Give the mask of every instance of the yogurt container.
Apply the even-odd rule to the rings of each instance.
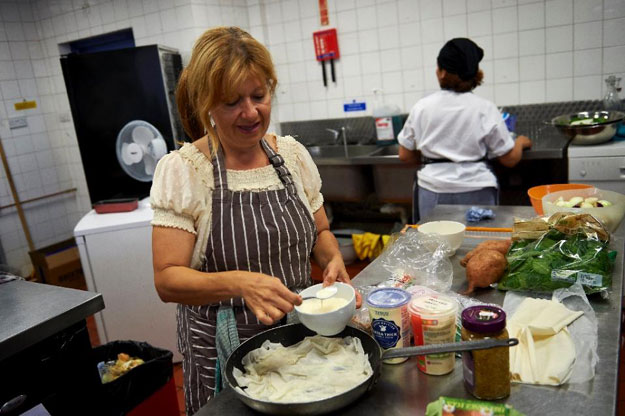
[[[380,288],[371,292],[367,298],[367,303],[371,320],[371,327],[374,338],[383,349],[389,349],[410,347],[410,324],[407,306],[412,296],[407,291],[397,288]],[[409,357],[402,357],[384,360],[384,363],[395,364],[406,361]]]
[[[436,344],[454,342],[456,331],[456,317],[458,305],[454,299],[436,294],[427,294],[412,299],[408,307],[410,316],[415,346]],[[422,372],[432,375],[443,375],[452,371],[455,364],[455,353],[442,353],[417,356],[417,366]]]

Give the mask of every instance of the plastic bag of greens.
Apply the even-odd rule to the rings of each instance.
[[[549,218],[546,230],[536,234],[537,238],[523,238],[514,240],[507,255],[508,266],[505,274],[498,284],[498,289],[543,292],[551,292],[556,289],[569,287],[579,280],[587,294],[601,293],[605,298],[612,282],[612,273],[616,253],[608,248],[609,234],[595,218],[587,214],[574,215],[559,213]],[[531,235],[531,221],[515,223],[514,235]]]

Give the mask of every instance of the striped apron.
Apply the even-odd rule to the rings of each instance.
[[[221,146],[212,161],[215,187],[212,200],[212,224],[202,269],[205,273],[238,270],[262,273],[277,277],[292,291],[312,285],[310,257],[317,233],[313,217],[298,196],[295,185],[282,157],[278,154],[262,139],[261,144],[284,186],[283,189],[268,191],[246,191],[236,192],[228,189],[224,156]],[[220,305],[231,305],[234,311],[239,337],[241,342],[267,329],[246,306],[243,298],[235,298],[230,300],[202,306],[179,305],[177,313],[178,325],[178,346],[183,356],[183,370],[186,413],[191,416],[214,395],[215,388],[216,344],[216,315]]]

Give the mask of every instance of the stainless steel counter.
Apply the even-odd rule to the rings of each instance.
[[[313,146],[308,148],[322,178],[322,192],[326,201],[363,201],[373,192],[379,201],[408,203],[412,202],[412,190],[415,173],[420,166],[416,164],[407,164],[400,161],[398,155],[398,145],[379,147],[372,145],[352,145],[335,145]],[[501,189],[500,202],[506,205],[518,205],[528,202],[523,190],[545,182],[556,183],[567,182],[566,156],[568,141],[552,126],[534,123],[520,123],[519,133],[528,135],[533,141],[532,148],[524,150],[521,163],[513,170],[494,164],[495,172],[499,179]],[[527,168],[532,172],[541,172],[539,176],[525,174]]]
[[[378,165],[401,164],[398,155],[398,145],[379,147],[368,145],[348,145],[348,158],[344,154],[342,145],[315,146],[309,148],[314,161],[318,166],[335,165]],[[523,151],[523,160],[558,159],[565,158],[569,139],[566,138],[552,126],[541,123],[523,123],[519,129],[519,133],[530,137],[533,143],[531,148]],[[330,150],[325,155],[323,150]],[[316,153],[315,150],[322,150]]]
[[[599,359],[594,380],[587,383],[557,387],[548,387],[513,384],[510,397],[504,401],[527,415],[614,415],[616,410],[618,371],[618,366],[624,243],[622,237],[615,237],[611,244],[618,252],[611,296],[607,301],[594,296],[590,298],[599,323]],[[442,395],[463,398],[472,398],[463,387],[461,360],[457,359],[454,372],[443,376],[431,376],[421,373],[417,368],[416,359],[412,358],[400,365],[383,365],[380,379],[374,388],[354,403],[336,413],[342,415],[423,415],[428,403]],[[196,414],[200,416],[213,414],[226,415],[249,415],[256,414],[237,399],[231,391],[226,390],[214,399]],[[497,217],[479,224],[480,226],[511,227],[513,216],[532,217],[534,213],[531,207],[494,207]],[[454,268],[453,290],[459,292],[466,288],[464,269],[459,264],[459,260],[478,242],[465,239],[465,243],[452,259]],[[443,205],[436,208],[431,216],[423,221],[442,219],[463,221],[468,206]],[[353,279],[356,286],[373,285],[385,280],[386,276],[376,272],[375,261]],[[506,293],[491,289],[479,289],[474,296],[486,302],[502,304]]]
[[[104,309],[104,303],[101,294],[18,280],[0,284],[0,373],[4,379],[0,391],[0,408],[10,402],[16,407],[9,414],[21,414],[41,403],[51,415],[83,415],[105,414],[100,405],[102,386],[96,365],[92,355],[92,349],[85,318]]]
[[[17,280],[0,284],[0,361],[13,355],[100,311],[105,307],[101,294],[84,291],[31,282]]]

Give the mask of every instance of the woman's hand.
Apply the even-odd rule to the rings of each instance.
[[[323,286],[325,287],[331,285],[337,281],[348,284],[353,286],[350,277],[346,270],[342,257],[340,256],[336,256],[330,260],[323,271],[322,278],[323,276]],[[358,290],[354,289],[356,296],[356,307],[360,309],[362,302],[362,298]]]
[[[531,140],[526,136],[520,135],[515,139],[514,143],[514,147],[507,153],[497,158],[497,159],[502,165],[506,167],[511,168],[517,165],[521,160],[523,156],[523,150],[531,148],[532,144]]]
[[[247,307],[254,313],[261,323],[271,325],[278,321],[288,313],[293,310],[294,305],[300,305],[302,301],[301,296],[292,292],[283,284],[279,278],[259,273],[246,272],[242,272],[241,287],[241,295],[245,300]]]

